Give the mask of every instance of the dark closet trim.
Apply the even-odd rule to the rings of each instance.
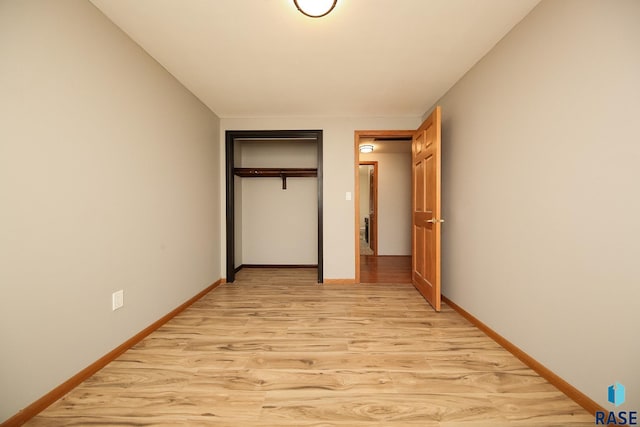
[[[235,268],[236,273],[245,268],[251,269],[254,268],[278,268],[297,269],[301,269],[316,268],[319,266],[316,264],[243,264]]]
[[[225,132],[226,170],[226,280],[230,283],[235,280],[235,214],[234,155],[235,141],[239,139],[300,139],[315,140],[317,147],[317,184],[318,192],[317,196],[318,214],[318,267],[318,283],[323,283],[323,163],[322,158],[323,134],[322,130],[256,130],[242,131],[229,130]]]

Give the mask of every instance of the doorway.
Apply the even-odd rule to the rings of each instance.
[[[356,270],[355,274],[357,283],[411,283],[411,141],[415,131],[356,131],[355,138],[356,180]],[[369,145],[373,147],[373,153],[360,153],[360,145]]]

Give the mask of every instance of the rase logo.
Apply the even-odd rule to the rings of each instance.
[[[621,383],[616,382],[615,384],[608,387],[608,401],[616,406],[616,407],[624,403],[625,399],[625,388]]]
[[[607,412],[597,410],[596,414],[595,425],[637,425],[637,411],[614,411]],[[626,399],[625,393],[626,393],[624,386],[618,382],[608,387],[608,401],[616,407],[616,408],[624,403]]]

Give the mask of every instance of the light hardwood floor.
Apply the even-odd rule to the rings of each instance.
[[[426,426],[593,426],[593,417],[444,304],[441,313],[435,313],[411,285],[317,285],[314,270],[245,269],[238,273],[236,283],[220,286],[26,424],[30,426],[88,426],[92,425],[151,426]]]

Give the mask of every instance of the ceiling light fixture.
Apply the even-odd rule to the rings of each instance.
[[[359,147],[359,151],[362,153],[369,153],[373,152],[374,146],[369,144],[364,144]]]
[[[317,18],[322,17],[330,13],[336,6],[337,0],[294,0],[294,3],[298,10],[305,15],[313,18]]]

